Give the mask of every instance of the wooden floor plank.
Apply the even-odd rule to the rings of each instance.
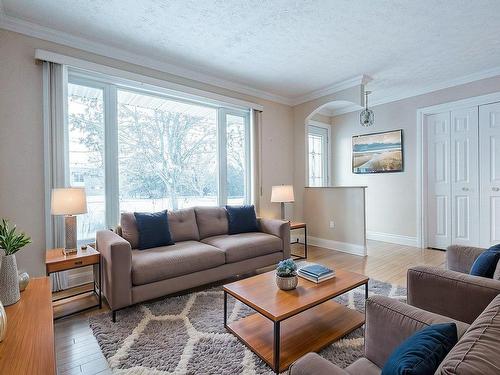
[[[445,253],[441,251],[411,247],[374,241],[368,241],[368,257],[362,257],[319,247],[309,246],[307,261],[321,263],[331,267],[344,269],[366,275],[374,279],[406,287],[406,273],[408,268],[417,265],[427,265],[443,267],[445,259]],[[58,373],[66,375],[110,375],[111,372],[105,359],[101,352],[88,324],[88,316],[110,310],[104,304],[102,310],[94,310],[56,321],[55,326],[56,352]],[[293,245],[293,252],[299,254],[303,253],[303,248],[299,245]]]

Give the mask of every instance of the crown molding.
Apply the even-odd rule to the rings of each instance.
[[[169,74],[214,86],[231,91],[290,106],[294,106],[353,87],[360,85],[364,85],[372,80],[368,75],[360,75],[344,81],[335,83],[327,87],[294,97],[287,97],[267,92],[259,89],[179,66],[174,64],[143,56],[118,48],[109,46],[103,43],[94,42],[87,39],[46,27],[5,14],[4,0],[0,0],[0,28],[74,48],[99,55],[152,69]],[[413,90],[387,90],[391,93],[381,98],[371,100],[371,107],[380,105],[468,83],[500,75],[500,66]],[[361,106],[354,105],[335,111],[323,111],[324,115],[335,116],[360,110]]]
[[[372,80],[369,76],[363,74],[344,81],[338,82],[324,88],[312,91],[303,95],[296,97],[292,99],[292,105],[298,105],[321,97],[333,94],[340,91],[360,85],[364,85]]]
[[[74,48],[99,55],[156,70],[191,80],[193,80],[239,93],[287,105],[292,105],[292,99],[244,85],[173,64],[150,58],[121,49],[70,34],[7,15],[5,11],[1,0],[0,1],[0,28]]]
[[[484,70],[474,73],[438,83],[411,90],[392,90],[391,95],[384,96],[383,98],[371,100],[370,107],[373,107],[422,95],[449,88],[470,83],[484,79],[500,76],[500,67],[495,67],[495,68]],[[336,116],[361,110],[363,108],[361,107],[353,105],[334,112],[330,116]]]

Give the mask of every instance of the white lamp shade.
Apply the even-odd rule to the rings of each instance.
[[[278,186],[272,186],[271,202],[294,202],[294,197],[293,186],[291,185],[280,185]]]
[[[54,215],[71,215],[82,214],[87,213],[87,205],[85,189],[83,188],[56,188],[52,189],[51,212]]]

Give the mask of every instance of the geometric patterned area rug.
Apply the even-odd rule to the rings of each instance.
[[[274,372],[257,356],[223,327],[223,297],[222,286],[206,290],[137,305],[117,312],[117,323],[112,323],[110,312],[89,317],[90,326],[114,374],[132,375],[215,374],[270,375]],[[343,368],[363,356],[363,326],[322,350],[319,354]],[[388,296],[406,301],[406,289],[375,280],[369,280],[369,294]],[[364,311],[364,285],[336,298],[336,301],[359,311]],[[228,296],[228,322],[242,318],[255,312],[248,307]]]

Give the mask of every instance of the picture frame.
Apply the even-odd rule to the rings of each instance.
[[[352,173],[358,174],[393,173],[404,172],[404,152],[403,129],[358,135],[352,137]]]

